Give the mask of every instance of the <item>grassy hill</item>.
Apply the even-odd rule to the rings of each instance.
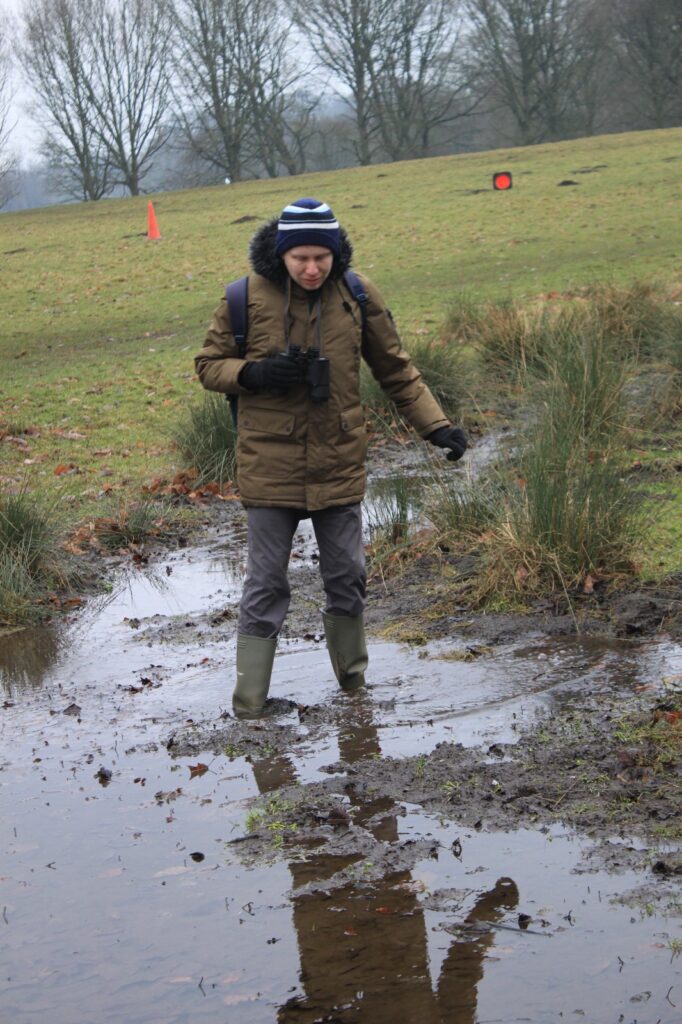
[[[463,291],[475,299],[513,297],[523,302],[596,282],[659,278],[673,291],[682,280],[682,258],[679,242],[682,129],[608,136],[534,147],[361,168],[151,196],[163,238],[153,243],[146,239],[147,197],[113,200],[1,215],[0,435],[10,434],[0,446],[0,484],[27,478],[29,486],[58,492],[82,512],[102,495],[102,487],[124,495],[157,475],[172,473],[175,454],[167,431],[182,409],[199,394],[191,363],[226,282],[247,270],[246,249],[254,229],[296,197],[313,194],[330,202],[356,247],[355,264],[382,286],[408,344],[413,334],[440,334],[450,303]],[[490,176],[501,169],[513,172],[514,186],[510,192],[493,192]]]

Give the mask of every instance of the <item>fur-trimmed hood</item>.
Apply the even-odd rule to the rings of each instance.
[[[252,238],[249,249],[249,258],[254,272],[274,283],[284,287],[288,275],[283,261],[275,252],[275,248],[278,225],[278,217],[261,227]],[[340,279],[351,264],[353,252],[351,243],[344,229],[340,227],[340,254],[334,258],[330,279]]]

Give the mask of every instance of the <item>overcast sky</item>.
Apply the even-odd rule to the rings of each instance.
[[[11,144],[23,163],[30,160],[36,149],[38,140],[38,131],[29,120],[25,109],[29,99],[27,91],[20,81],[19,75],[15,71],[14,78],[14,92],[11,98],[11,120],[16,123],[11,136]],[[0,0],[0,16],[16,16],[22,4],[22,0]]]

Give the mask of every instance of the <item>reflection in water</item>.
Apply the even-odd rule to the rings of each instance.
[[[376,548],[383,543],[393,546],[404,542],[419,521],[423,502],[424,479],[416,477],[399,476],[382,478],[374,481],[368,491],[364,505],[366,530],[370,541]]]
[[[302,1021],[332,1020],[342,1022],[362,1021],[377,1024],[399,1021],[417,1021],[424,1024],[475,1024],[477,1005],[477,986],[483,976],[485,956],[495,937],[491,926],[518,904],[518,889],[511,879],[500,878],[491,890],[482,894],[462,924],[463,937],[453,939],[437,980],[431,980],[425,919],[416,896],[411,890],[409,871],[386,878],[379,886],[348,886],[323,901],[310,896],[294,900],[294,917],[301,961],[300,980],[305,993],[291,999],[279,1009],[278,1022],[286,1024]]]
[[[51,627],[23,629],[0,637],[0,680],[3,692],[10,696],[14,696],[21,690],[40,687],[44,678],[51,669],[58,658],[63,647],[58,629]]]
[[[509,878],[499,878],[493,888],[481,894],[465,918],[458,922],[457,935],[452,938],[437,980],[431,978],[426,922],[416,886],[409,870],[395,872],[377,882],[355,882],[321,895],[301,892],[309,883],[325,881],[350,864],[361,861],[361,855],[343,858],[309,852],[305,860],[293,860],[289,865],[294,887],[293,911],[300,961],[300,984],[303,991],[287,1001],[278,1011],[278,1024],[296,1024],[325,1020],[346,1024],[357,1021],[386,1024],[398,1021],[418,1021],[422,1024],[476,1024],[477,987],[484,974],[485,957],[494,940],[494,925],[518,905],[519,894],[516,884]],[[348,764],[381,752],[367,697],[361,693],[351,702],[338,736],[341,758]],[[390,798],[382,797],[352,807],[353,825],[368,829],[377,841],[388,844],[398,843],[398,807]],[[261,794],[296,782],[296,772],[286,755],[257,761],[252,766]]]
[[[66,679],[70,664],[83,657],[89,658],[91,650],[99,643],[106,643],[110,665],[125,648],[130,636],[128,626],[117,634],[116,629],[130,618],[146,619],[158,614],[167,617],[180,614],[202,615],[219,601],[228,602],[237,600],[244,568],[238,557],[220,547],[216,553],[206,548],[169,553],[161,566],[119,570],[113,579],[111,591],[90,598],[74,617],[0,636],[0,685],[7,695],[16,696],[23,690],[40,688],[61,655],[68,655],[71,661],[64,660],[63,675]]]

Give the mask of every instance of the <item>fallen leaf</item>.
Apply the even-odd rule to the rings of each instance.
[[[208,771],[208,766],[203,763],[198,763],[195,765],[188,765],[189,770],[190,774],[190,779],[201,776]]]

